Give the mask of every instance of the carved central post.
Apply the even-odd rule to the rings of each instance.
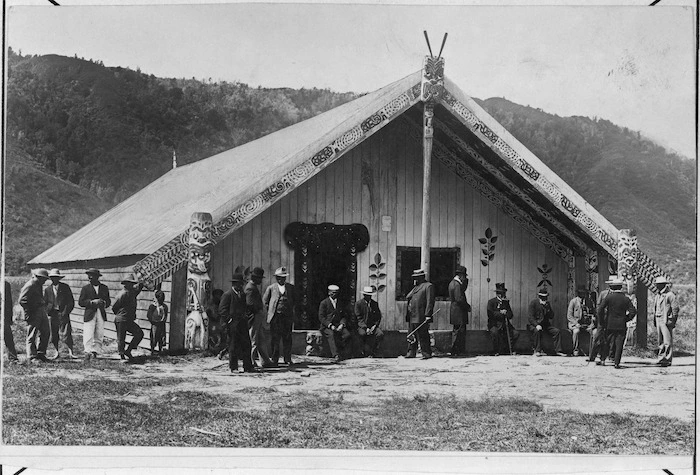
[[[421,267],[426,271],[426,278],[430,279],[430,250],[431,246],[430,223],[430,210],[432,163],[433,129],[433,119],[435,102],[442,95],[444,88],[444,58],[426,56],[424,61],[421,88],[421,98],[424,103],[423,116],[423,199],[421,245]]]
[[[618,267],[618,275],[623,278],[626,284],[626,291],[634,301],[637,308],[636,325],[636,343],[639,348],[646,348],[647,344],[647,289],[643,283],[639,280],[638,263],[638,255],[637,236],[635,231],[630,229],[620,229],[618,237],[618,247],[617,251]],[[631,328],[635,328],[634,324]]]
[[[211,280],[209,276],[211,254],[214,244],[212,235],[213,229],[213,220],[211,214],[202,212],[194,212],[190,221],[187,278],[187,318],[185,324],[185,349],[206,349],[208,345],[208,317],[206,311],[209,304],[211,292]]]

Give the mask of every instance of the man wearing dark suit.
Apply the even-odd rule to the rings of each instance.
[[[289,274],[286,267],[281,267],[275,270],[275,278],[277,282],[268,286],[263,296],[263,303],[267,310],[267,321],[270,325],[271,335],[271,344],[272,362],[278,364],[280,355],[280,342],[281,342],[283,361],[288,365],[292,365],[292,335],[294,319],[295,298],[294,295],[294,286],[285,281]]]
[[[107,319],[106,310],[111,304],[108,287],[99,282],[99,278],[102,274],[98,269],[92,268],[86,271],[89,281],[81,290],[78,302],[81,307],[85,308],[84,314],[83,337],[85,360],[88,361],[92,358],[97,358],[98,354],[102,352],[102,348],[104,332],[104,323]]]
[[[373,286],[365,286],[362,291],[363,298],[356,302],[354,312],[357,323],[357,331],[365,356],[372,358],[380,352],[380,348],[384,335],[379,326],[382,316],[377,302],[371,298],[377,293]]]
[[[27,335],[26,340],[27,354],[31,362],[47,362],[46,353],[50,336],[50,326],[43,297],[43,285],[49,279],[47,269],[37,269],[33,271],[32,278],[21,288],[19,299],[19,303],[23,310],[25,320],[27,324]]]
[[[335,361],[339,361],[347,357],[347,350],[349,350],[351,334],[348,328],[348,320],[345,309],[338,300],[339,287],[336,285],[328,285],[328,297],[321,302],[319,306],[318,316],[320,323],[320,330],[326,338],[330,348],[331,354]]]
[[[251,344],[251,359],[254,364],[259,356],[262,368],[270,368],[278,366],[269,358],[269,339],[270,325],[267,321],[261,294],[259,290],[264,274],[264,269],[255,266],[251,274],[249,282],[245,286],[244,291],[246,302],[246,314],[248,321]]]
[[[76,304],[71,289],[67,284],[60,282],[65,276],[61,275],[59,269],[52,269],[48,275],[53,285],[49,285],[44,291],[44,298],[50,323],[51,333],[51,343],[56,347],[56,354],[55,358],[59,358],[60,354],[59,349],[59,339],[63,341],[68,348],[69,357],[74,359],[72,331],[70,319],[70,314]]]
[[[13,305],[11,291],[11,285],[6,279],[4,282],[4,332],[3,336],[8,355],[8,361],[13,362],[18,362],[17,352],[15,347],[12,330],[13,318]]]
[[[144,332],[136,322],[137,298],[144,285],[136,281],[132,274],[120,281],[124,288],[118,295],[113,304],[112,309],[115,315],[115,323],[117,334],[117,341],[118,351],[120,358],[123,362],[133,359],[132,350],[136,349],[143,338]],[[132,338],[127,348],[125,340],[127,333],[132,334]]]
[[[512,324],[513,313],[509,301],[506,297],[507,290],[504,283],[496,283],[496,296],[487,302],[487,313],[488,321],[487,326],[489,330],[495,355],[498,356],[501,351],[501,341],[505,339],[508,344],[508,338],[510,338],[509,347],[509,352],[512,352],[519,335]]]
[[[630,299],[622,291],[623,280],[619,278],[610,282],[610,293],[606,295],[597,310],[598,318],[601,319],[607,310],[607,324],[606,328],[608,341],[614,340],[615,351],[614,360],[614,365],[616,369],[621,369],[620,362],[627,328],[626,323],[631,320],[636,316],[637,311]]]
[[[453,356],[464,354],[466,351],[466,329],[468,322],[468,315],[470,310],[470,306],[467,301],[465,293],[469,282],[466,267],[459,265],[456,270],[455,276],[448,286],[448,292],[450,300],[450,322],[453,326],[452,337],[452,346],[450,351]]]
[[[541,341],[543,332],[549,333],[552,337],[554,341],[555,352],[559,356],[568,356],[562,352],[560,338],[560,333],[559,329],[553,326],[554,314],[548,299],[549,294],[546,288],[542,288],[538,293],[538,298],[531,301],[528,308],[528,326],[532,334],[534,342],[534,356],[541,356],[544,354],[541,346]]]
[[[419,342],[423,360],[433,357],[430,343],[429,326],[432,321],[433,310],[435,301],[435,290],[434,285],[426,280],[426,273],[422,268],[413,272],[412,277],[414,280],[414,287],[407,296],[407,308],[406,321],[409,322],[409,334],[417,329],[416,333],[418,337],[409,342],[406,358],[415,358]]]
[[[589,354],[589,362],[595,361],[597,355],[600,354],[600,360],[596,362],[596,365],[604,366],[606,360],[612,352],[608,345],[606,328],[607,326],[607,310],[600,319],[596,312],[592,320],[593,329],[591,336],[592,345]],[[597,302],[598,307],[610,292],[610,287],[602,291],[599,296]],[[612,282],[617,280],[617,275],[610,275],[608,280],[605,283],[609,285]]]
[[[223,294],[218,309],[218,314],[220,322],[225,322],[229,332],[229,368],[232,373],[235,372],[256,372],[251,357],[251,342],[248,330],[248,324],[246,316],[246,303],[243,291],[244,280],[242,274],[238,273],[234,273],[231,279],[231,288]],[[238,364],[238,359],[242,359],[243,363],[243,368],[239,371]]]

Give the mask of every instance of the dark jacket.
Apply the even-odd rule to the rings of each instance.
[[[267,287],[263,296],[263,304],[267,309],[267,321],[270,322],[276,313],[277,304],[281,295],[279,289],[279,285],[275,282]],[[295,301],[294,292],[295,290],[293,285],[285,282],[284,286],[289,312],[284,316],[288,318],[293,318],[294,314]]]
[[[455,325],[468,324],[468,314],[471,308],[466,299],[465,292],[468,286],[468,279],[465,278],[463,283],[461,283],[454,278],[448,285],[448,291],[450,299],[450,324]]]
[[[58,309],[58,316],[64,318],[68,318],[75,305],[75,301],[71,290],[69,286],[62,282],[58,282],[57,294],[54,293],[54,288],[53,284],[49,285],[44,291],[44,298],[46,305],[47,313],[51,314],[56,306]]]
[[[113,304],[112,309],[115,315],[115,323],[120,322],[136,321],[137,299],[138,295],[141,291],[142,287],[140,286],[134,290],[122,290],[118,295]]]
[[[412,323],[421,323],[425,320],[426,316],[432,316],[435,300],[435,289],[433,284],[427,281],[417,285],[411,290],[407,296],[407,308],[406,321]]]
[[[249,324],[252,324],[255,316],[259,312],[264,311],[264,307],[261,294],[257,286],[251,281],[249,281],[244,288],[245,301],[246,305],[246,317],[248,318]]]
[[[632,320],[636,315],[637,311],[629,298],[624,293],[612,291],[605,297],[598,308],[598,318],[602,319],[607,309],[607,324],[606,328],[609,330],[626,330],[626,322]]]
[[[369,303],[363,298],[355,303],[354,313],[358,328],[371,328],[380,323],[382,316],[377,302],[371,299],[370,299]]]
[[[6,279],[4,282],[4,324],[7,326],[11,326],[13,322],[13,305],[11,291],[11,285]]]
[[[509,300],[505,299],[500,301],[496,296],[487,302],[487,313],[488,321],[487,325],[489,329],[495,327],[499,329],[503,328],[504,321],[504,317],[508,319],[509,326],[511,322],[509,320],[513,318],[513,313],[510,305]],[[507,313],[504,315],[500,312],[505,309]]]
[[[84,315],[84,322],[91,321],[99,310],[102,316],[103,320],[107,321],[106,310],[111,304],[108,287],[100,282],[98,289],[98,293],[96,293],[92,285],[88,283],[81,290],[78,302],[80,306],[85,308]],[[97,304],[92,302],[92,300],[101,299],[105,302],[104,307],[100,308]]]
[[[337,308],[334,308],[329,296],[322,301],[319,306],[318,317],[321,328],[319,329],[329,328],[333,325],[337,326],[343,324],[346,328],[348,325],[348,320],[344,306],[338,299],[337,304]]]
[[[246,318],[246,310],[245,295],[242,290],[238,294],[232,289],[230,289],[223,294],[218,310],[218,313],[220,321],[235,326]]]
[[[19,303],[23,310],[25,321],[34,320],[43,316],[46,316],[46,310],[43,295],[42,283],[39,282],[39,280],[32,277],[21,289],[19,297]]]
[[[544,328],[546,328],[553,324],[554,314],[550,302],[547,301],[543,306],[538,297],[530,302],[528,309],[528,321],[530,326],[533,327],[540,325]]]

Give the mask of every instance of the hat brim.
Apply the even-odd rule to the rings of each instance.
[[[273,275],[276,277],[287,277],[290,275],[287,273],[277,274],[277,273]]]
[[[500,292],[504,293],[508,291],[508,289],[494,289],[493,291],[498,293]]]
[[[127,280],[123,280],[122,279],[121,284],[130,283],[136,284],[139,282],[137,281],[131,280],[125,279]]]
[[[369,292],[365,291],[362,291],[360,292],[364,295],[374,295],[378,292],[374,291]]]
[[[49,274],[48,278],[55,278],[62,279],[66,277],[65,275]]]
[[[93,275],[102,276],[101,272],[97,271],[92,271],[90,272],[86,272],[87,275]]]

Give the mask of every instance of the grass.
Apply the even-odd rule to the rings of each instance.
[[[518,398],[458,400],[454,397],[417,396],[412,398],[377,399],[372,405],[362,405],[345,400],[341,392],[322,396],[301,391],[274,400],[269,410],[250,411],[242,402],[247,393],[225,394],[177,390],[178,379],[111,380],[107,379],[68,380],[54,376],[28,378],[10,377],[5,380],[3,439],[8,444],[47,445],[126,445],[416,450],[622,454],[692,454],[694,441],[693,423],[662,417],[650,417],[627,414],[589,415],[574,411],[546,410],[535,402]]]

